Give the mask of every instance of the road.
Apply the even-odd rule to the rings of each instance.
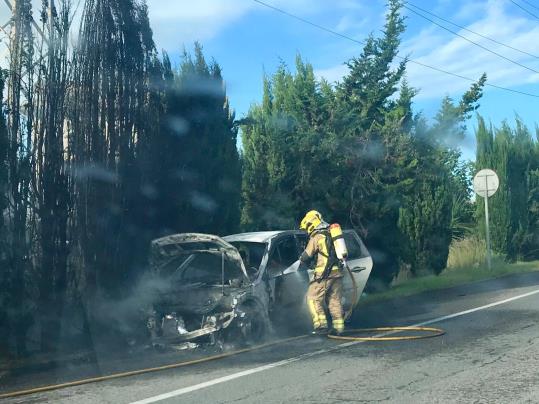
[[[447,333],[441,337],[416,341],[349,343],[311,337],[204,364],[80,386],[5,400],[6,403],[78,402],[82,403],[215,403],[285,403],[296,402],[319,403],[365,402],[426,403],[449,402],[478,403],[539,402],[539,272],[478,283],[363,307],[354,317],[354,327],[410,325],[429,322],[431,326],[445,329]]]

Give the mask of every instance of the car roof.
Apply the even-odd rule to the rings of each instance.
[[[249,232],[236,234],[225,236],[222,238],[228,242],[240,242],[238,241],[253,242],[266,243],[273,238],[279,235],[284,234],[300,234],[305,232],[297,230],[282,230],[278,231],[271,231]]]

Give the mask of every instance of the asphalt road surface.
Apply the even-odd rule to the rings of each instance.
[[[414,341],[346,343],[313,337],[306,338],[208,363],[74,387],[4,400],[8,403],[74,402],[79,403],[233,403],[333,403],[352,402],[441,403],[453,402],[468,403],[486,403],[539,402],[539,272],[478,283],[363,307],[354,317],[353,327],[414,325],[424,323],[445,329],[446,333],[443,337]]]

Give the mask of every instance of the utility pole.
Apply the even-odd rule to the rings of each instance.
[[[33,26],[46,43],[48,44],[48,40],[45,35],[36,22],[32,16],[31,21],[31,22]],[[13,15],[14,11],[15,13],[16,5],[16,1],[18,0],[13,0],[13,4],[10,0],[4,0],[4,1]],[[1,26],[2,30],[5,30],[12,22],[13,18],[11,17],[6,23]]]
[[[4,2],[9,9],[11,16],[5,23],[0,26],[0,32],[3,32],[5,37],[12,37],[16,34],[15,31],[14,20],[15,22],[15,14],[17,11],[17,0],[4,0]],[[49,40],[43,31],[39,26],[33,17],[31,17],[31,24],[38,34],[47,45],[49,45]],[[21,77],[22,78],[26,76],[27,72],[22,72]],[[4,41],[3,38],[0,38],[0,42],[8,43],[8,41]],[[6,47],[6,51],[9,51],[9,45],[5,45]]]
[[[488,182],[488,176],[484,176],[485,183],[486,195],[484,198],[485,214],[486,232],[486,236],[487,258],[487,266],[490,271],[491,268],[491,251],[490,240],[489,217],[488,200],[489,194],[488,185],[487,180]]]

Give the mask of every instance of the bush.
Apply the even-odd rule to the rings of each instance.
[[[448,271],[456,269],[486,267],[486,244],[485,240],[476,235],[473,235],[462,239],[454,240],[450,245],[447,263],[447,269]],[[492,257],[492,263],[493,267],[504,262],[500,256],[494,255]]]

